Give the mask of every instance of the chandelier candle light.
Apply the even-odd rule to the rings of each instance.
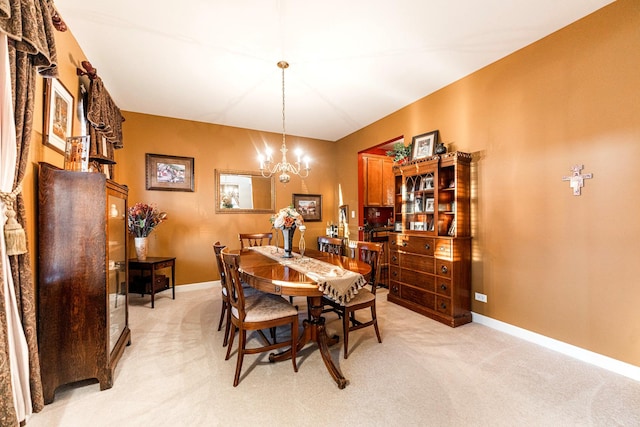
[[[265,155],[259,154],[260,169],[263,176],[267,178],[276,173],[280,173],[279,177],[279,181],[284,184],[288,183],[291,179],[290,174],[298,175],[302,178],[306,178],[309,174],[310,166],[308,157],[302,158],[302,152],[296,149],[297,160],[295,164],[292,164],[287,161],[286,154],[288,150],[286,146],[285,117],[285,85],[284,70],[290,66],[286,61],[281,61],[276,64],[282,71],[282,145],[280,149],[282,156],[282,161],[273,166],[273,159],[271,150],[267,147]],[[304,161],[304,168],[301,166]]]

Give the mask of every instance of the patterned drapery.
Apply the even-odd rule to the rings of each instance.
[[[0,426],[17,426],[33,412],[39,412],[44,406],[37,345],[34,278],[30,266],[30,253],[0,258],[0,343]],[[52,0],[0,0],[0,33],[6,35],[2,41],[8,45],[8,56],[3,60],[8,61],[11,74],[11,88],[16,138],[10,142],[16,145],[13,190],[20,186],[27,169],[32,130],[36,76],[36,71],[45,76],[52,77],[57,75],[57,65],[52,14],[57,16]],[[14,361],[10,360],[10,343],[17,341],[12,335],[15,327],[9,329],[7,313],[12,311],[17,312],[28,353],[27,386],[31,408],[22,408],[12,384],[16,375]],[[22,194],[18,193],[14,203],[17,221],[26,229],[26,211]],[[1,272],[10,270],[11,280]],[[8,260],[10,269],[5,268]],[[7,144],[4,138],[0,143]],[[15,306],[9,307],[7,301]],[[0,216],[4,221],[4,212]],[[8,287],[11,281],[13,288]]]

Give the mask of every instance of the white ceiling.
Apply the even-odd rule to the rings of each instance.
[[[612,2],[607,0],[183,0],[178,2],[165,0],[55,0],[56,7],[118,105],[123,110],[274,132],[282,132],[282,102],[281,71],[276,64],[282,58],[291,64],[285,73],[287,134],[335,141],[555,31]]]

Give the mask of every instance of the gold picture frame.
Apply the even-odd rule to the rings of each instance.
[[[73,133],[73,124],[74,98],[61,81],[55,78],[45,78],[44,115],[43,138],[43,144],[64,155],[66,150],[66,141]]]
[[[318,222],[322,220],[322,196],[318,194],[293,194],[293,203],[294,209],[301,214],[305,222]]]
[[[146,190],[177,191],[194,192],[194,158],[188,157],[166,155],[146,153]]]

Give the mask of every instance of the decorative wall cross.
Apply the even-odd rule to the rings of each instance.
[[[573,173],[571,176],[565,176],[561,179],[564,181],[570,181],[570,186],[573,190],[573,195],[577,196],[581,195],[581,188],[583,187],[585,179],[589,179],[593,177],[591,173],[585,174],[580,173],[584,166],[582,165],[574,165],[571,169]]]

